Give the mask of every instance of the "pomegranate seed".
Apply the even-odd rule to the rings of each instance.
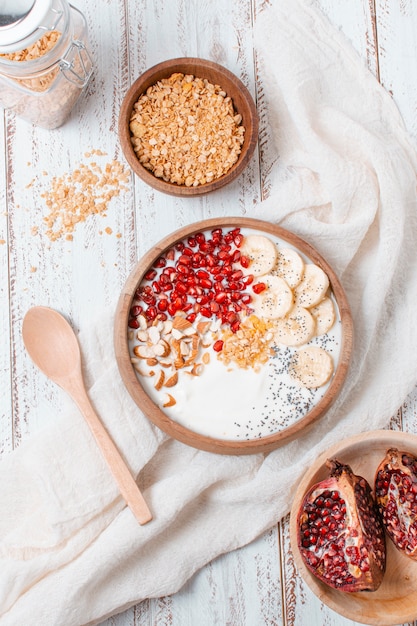
[[[130,312],[130,313],[132,317],[136,317],[142,313],[143,309],[143,307],[139,305],[135,305],[131,307]]]
[[[224,341],[222,340],[216,340],[213,345],[213,350],[217,352],[219,352],[223,349]]]
[[[138,329],[139,327],[139,321],[135,318],[130,318],[128,322],[128,326],[133,329]]]
[[[242,282],[247,286],[253,283],[254,279],[254,276],[252,274],[248,274],[250,275],[245,276]]]
[[[183,294],[184,294],[188,293],[188,289],[187,285],[183,283],[178,281],[176,285],[176,289],[178,293]]]
[[[157,308],[156,310],[155,306],[149,306],[145,312],[145,315],[147,319],[151,321],[155,319],[157,314]]]
[[[252,286],[253,291],[257,294],[259,294],[265,290],[266,288],[266,284],[261,282],[259,282]]]
[[[187,304],[183,304],[182,307],[181,306],[183,312],[187,312],[192,309],[193,306],[192,303],[185,303]]]
[[[233,263],[238,263],[241,257],[241,253],[239,250],[235,250],[233,253],[231,258]]]
[[[156,268],[160,268],[165,267],[166,263],[166,259],[164,257],[160,257],[154,262],[153,267]]]
[[[183,256],[192,257],[194,253],[193,252],[190,248],[184,247],[182,251]]]
[[[204,289],[209,289],[212,287],[212,283],[211,280],[207,279],[200,279],[199,283],[201,287],[206,288]]]
[[[231,275],[231,279],[235,281],[237,281],[244,276],[242,270],[235,270]]]
[[[242,303],[246,305],[250,303],[252,300],[252,296],[249,294],[243,294],[241,300]]]
[[[237,320],[236,321],[230,324],[231,331],[234,333],[235,333],[239,330],[240,326],[240,322],[241,321]]]
[[[193,256],[192,259],[192,266],[195,267],[199,267],[204,264],[206,263],[205,259],[200,253],[196,252]]]
[[[152,280],[156,277],[157,273],[158,272],[154,269],[150,269],[145,273],[144,278],[151,281]]]
[[[154,293],[158,294],[161,293],[162,289],[162,288],[161,284],[157,281],[154,281],[152,284],[152,286]]]
[[[161,321],[165,321],[169,318],[168,317],[165,313],[158,313],[156,317],[156,319]]]
[[[173,288],[173,284],[170,282],[164,283],[161,287],[164,292],[171,291]]]
[[[184,243],[180,242],[176,244],[175,247],[176,250],[181,252],[184,248],[185,247]]]
[[[190,272],[189,266],[181,263],[178,263],[176,267],[177,270],[180,274],[185,275],[189,274]]]
[[[192,248],[196,247],[197,243],[196,238],[191,236],[187,239],[188,246]]]
[[[210,304],[210,309],[212,313],[218,313],[220,309],[220,307],[218,303],[214,301],[213,300]]]
[[[171,248],[166,252],[166,256],[165,254],[167,260],[173,261],[175,257],[175,250],[172,248]]]
[[[201,307],[200,310],[200,314],[204,316],[205,317],[211,317],[212,313],[210,309],[210,308],[205,307]]]
[[[184,249],[183,253],[179,258],[177,262],[177,264],[191,265],[191,256],[193,255],[186,255],[185,252],[186,249]]]
[[[249,257],[242,255],[241,255],[240,259],[240,263],[244,268],[248,268],[250,264],[250,260]]]
[[[159,300],[159,302],[157,304],[157,308],[162,312],[166,311],[168,306],[168,302],[166,298]]]
[[[222,291],[220,291],[220,292],[216,294],[215,299],[216,302],[219,303],[223,303],[227,299],[227,295],[226,292]]]
[[[223,249],[219,251],[218,256],[219,259],[225,262],[225,261],[229,262],[230,261],[230,257],[229,252]]]
[[[177,311],[177,310],[173,303],[170,302],[167,307],[167,309],[168,313],[172,316],[174,316]]]
[[[187,320],[191,323],[193,323],[195,320],[197,316],[197,314],[193,312],[194,313],[189,313],[186,317]]]
[[[235,244],[238,248],[242,245],[244,238],[242,234],[239,234],[235,235],[233,240]]]
[[[218,265],[218,260],[214,255],[210,254],[209,253],[206,257],[206,260],[207,266],[212,267]]]

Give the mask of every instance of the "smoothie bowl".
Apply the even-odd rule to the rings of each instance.
[[[262,221],[245,218],[223,218],[203,221],[180,229],[159,243],[141,259],[129,277],[120,298],[116,315],[115,340],[116,357],[123,381],[134,400],[151,421],[174,438],[200,449],[227,454],[243,454],[269,451],[296,437],[325,413],[339,392],[347,373],[352,346],[352,322],[345,293],[331,267],[309,244],[282,228]]]

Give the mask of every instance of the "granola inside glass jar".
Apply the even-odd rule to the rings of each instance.
[[[29,11],[11,24],[0,22],[0,105],[15,112],[19,116],[39,126],[49,129],[56,128],[63,124],[88,82],[92,72],[92,62],[88,47],[86,22],[83,14],[65,0],[35,0]]]

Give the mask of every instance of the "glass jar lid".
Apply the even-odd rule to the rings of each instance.
[[[18,51],[26,48],[38,40],[47,31],[53,30],[62,13],[53,7],[53,0],[0,0],[0,53],[5,54]]]

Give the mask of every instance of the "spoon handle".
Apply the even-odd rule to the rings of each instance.
[[[118,484],[121,493],[127,504],[140,524],[145,524],[152,519],[152,515],[139,488],[126,464],[104,426],[94,410],[88,397],[83,384],[78,378],[73,383],[71,391],[72,398],[85,418],[109,468]]]

